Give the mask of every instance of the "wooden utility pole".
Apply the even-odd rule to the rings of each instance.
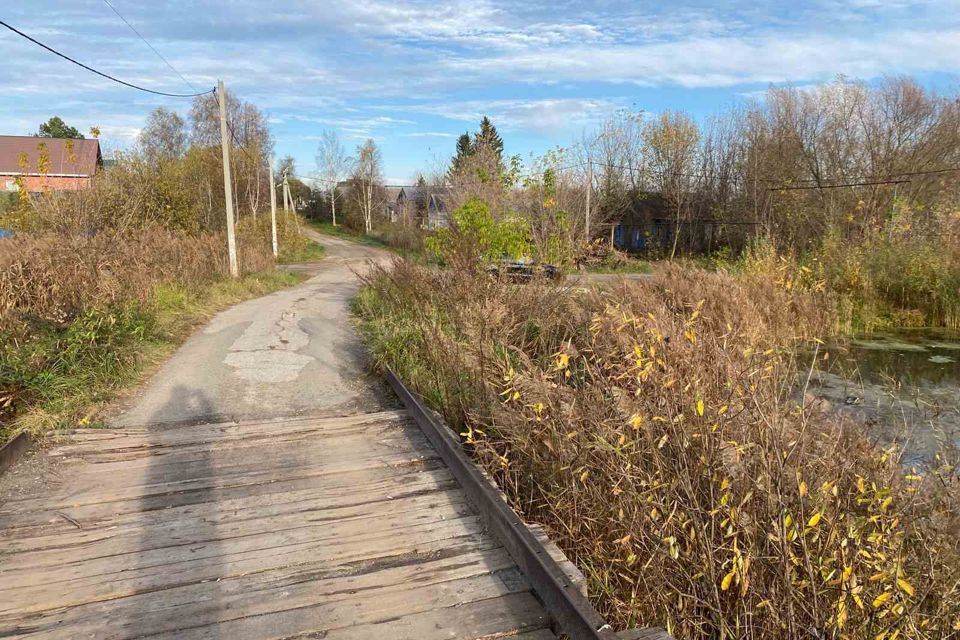
[[[590,228],[591,224],[591,200],[593,176],[592,163],[588,154],[587,163],[587,181],[586,188],[585,211],[585,239],[589,245],[591,238]]]
[[[231,275],[236,278],[239,274],[234,223],[234,202],[233,204],[230,158],[229,148],[230,144],[226,112],[226,100],[224,84],[222,80],[218,80],[217,92],[219,105],[222,154],[225,196],[229,264]]]
[[[273,164],[273,160],[271,157],[270,161],[269,174],[270,186],[271,208],[271,229],[273,254],[276,259],[278,256],[278,244],[277,237],[276,214],[276,188]]]
[[[289,188],[286,170],[284,170],[282,186],[284,202],[284,224],[286,230],[289,218],[289,201],[290,199]]]
[[[290,203],[290,208],[293,213],[295,222],[295,227],[299,236],[300,230],[299,220],[294,199],[292,195],[292,191],[290,190],[288,182],[285,177],[285,187],[287,191]]]

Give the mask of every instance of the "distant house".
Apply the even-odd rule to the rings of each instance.
[[[68,139],[25,136],[0,136],[0,189],[10,192],[18,191],[17,178],[21,181],[27,192],[35,193],[49,190],[58,191],[73,191],[87,188],[96,172],[104,165],[99,142],[95,139]]]
[[[426,229],[434,229],[448,226],[448,218],[442,194],[429,190],[423,190],[414,186],[409,187],[388,188],[385,209],[386,216],[392,223],[406,216],[415,220],[422,227]]]

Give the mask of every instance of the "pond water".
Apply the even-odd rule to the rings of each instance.
[[[866,424],[882,444],[895,442],[905,447],[907,463],[923,464],[930,460],[942,440],[960,444],[960,332],[937,329],[901,329],[835,341],[830,347],[831,359],[818,365],[820,369],[811,381],[811,393]]]

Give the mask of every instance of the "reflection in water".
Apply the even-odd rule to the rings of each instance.
[[[904,329],[836,341],[831,347],[832,358],[825,363],[821,362],[812,392],[832,405],[867,423],[882,443],[895,442],[906,447],[907,462],[921,464],[930,460],[943,440],[960,443],[960,333],[941,329]]]

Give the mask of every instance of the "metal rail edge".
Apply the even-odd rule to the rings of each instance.
[[[471,459],[452,430],[435,417],[434,412],[387,367],[386,378],[453,475],[487,527],[503,545],[521,570],[563,634],[573,640],[671,640],[670,636],[661,628],[634,629],[619,633],[614,632],[585,596],[580,592],[545,548],[505,500],[497,487]]]

